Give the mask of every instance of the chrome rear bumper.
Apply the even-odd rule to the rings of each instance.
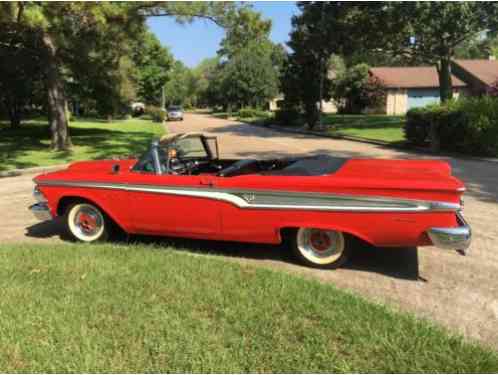
[[[456,212],[457,218],[459,226],[451,228],[438,227],[430,228],[427,233],[434,246],[444,249],[449,249],[456,250],[465,254],[471,242],[472,233],[471,228],[466,222],[460,212]]]
[[[46,202],[39,202],[29,207],[29,208],[35,217],[37,219],[41,221],[45,221],[53,219],[52,218],[52,214],[51,216],[50,210]]]

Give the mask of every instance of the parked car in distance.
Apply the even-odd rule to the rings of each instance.
[[[168,121],[172,121],[176,120],[183,121],[184,111],[183,113],[183,108],[180,106],[169,106],[167,110],[167,117]]]
[[[333,268],[340,266],[348,259],[353,243],[365,242],[378,247],[408,247],[434,245],[440,248],[464,251],[470,246],[471,230],[463,218],[461,198],[465,189],[461,181],[452,176],[450,167],[446,162],[433,160],[391,160],[342,158],[325,155],[264,160],[219,158],[217,138],[197,133],[170,134],[151,143],[150,149],[139,159],[75,162],[66,169],[36,176],[34,194],[38,202],[30,208],[39,219],[46,220],[59,216],[63,218],[67,232],[76,240],[91,242],[107,239],[113,228],[118,227],[128,233],[276,244],[286,239],[292,251],[301,262],[312,267]]]

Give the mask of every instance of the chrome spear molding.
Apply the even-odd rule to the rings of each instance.
[[[321,193],[286,191],[227,189],[221,189],[201,187],[197,188],[178,186],[122,184],[118,183],[103,183],[88,181],[58,181],[37,182],[39,185],[52,186],[78,187],[101,189],[132,191],[195,197],[225,201],[244,209],[256,209],[260,208],[269,209],[336,211],[379,212],[413,212],[436,211],[458,211],[461,205],[445,202],[403,199],[388,197],[363,196]]]

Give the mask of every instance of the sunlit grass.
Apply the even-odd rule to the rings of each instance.
[[[429,323],[370,302],[327,285],[282,273],[234,263],[208,255],[197,255],[169,247],[165,248],[142,245],[62,245],[0,245],[0,369],[4,372],[309,372],[448,372],[493,373],[498,371],[498,357],[496,353],[465,341]]]
[[[404,142],[405,138],[403,130],[405,119],[403,116],[375,115],[345,115],[329,114],[324,117],[324,124],[328,127],[327,132],[333,135],[345,135],[359,137],[367,139],[381,141],[391,143]]]
[[[4,170],[61,164],[78,160],[101,159],[122,155],[128,155],[142,152],[147,146],[152,138],[162,135],[164,130],[162,125],[148,120],[137,119],[119,120],[110,123],[102,120],[86,119],[88,120],[72,120],[70,126],[71,138],[74,146],[70,151],[56,152],[50,151],[50,134],[48,126],[45,120],[31,120],[24,123],[17,129],[11,129],[5,126],[0,126],[0,170]]]

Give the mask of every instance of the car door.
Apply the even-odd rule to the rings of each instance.
[[[134,231],[138,233],[162,235],[179,235],[189,237],[215,237],[221,232],[221,207],[213,192],[213,176],[167,175],[162,175],[138,173],[132,173],[130,184],[130,198]]]

